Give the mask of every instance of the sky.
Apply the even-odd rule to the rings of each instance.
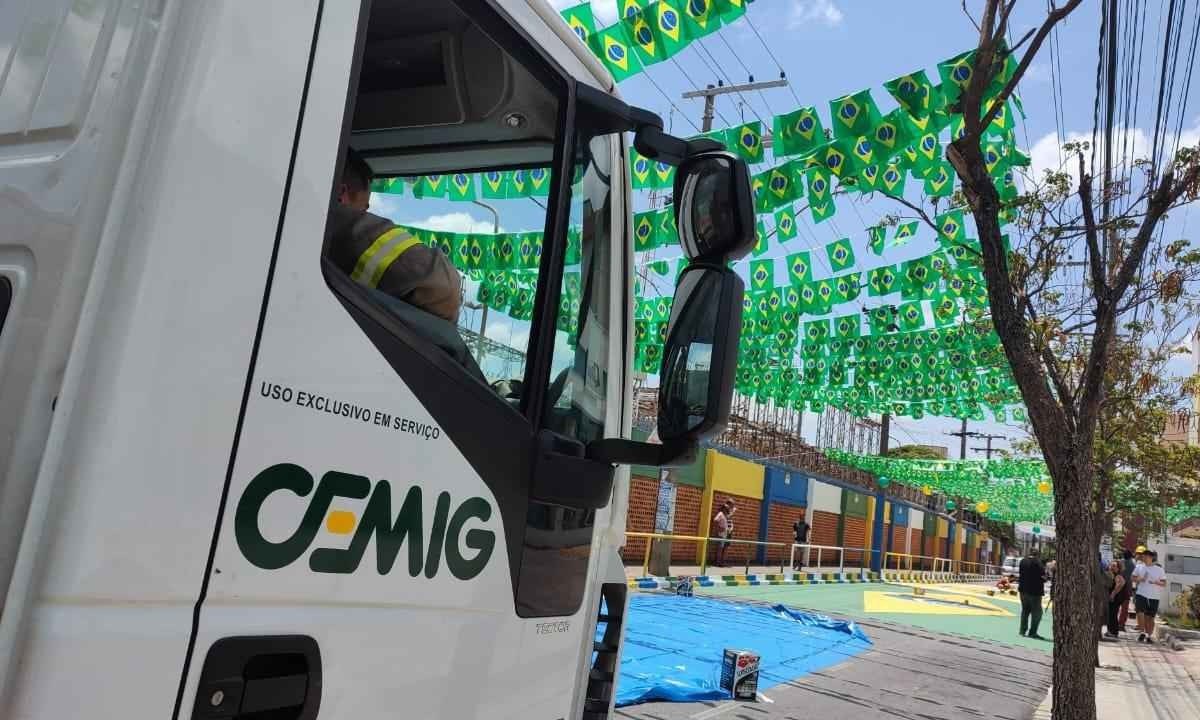
[[[697,134],[703,101],[681,99],[682,93],[724,79],[728,82],[775,79],[785,72],[789,87],[717,98],[715,128],[761,119],[769,128],[771,116],[814,104],[828,125],[828,100],[869,87],[882,113],[896,106],[881,85],[890,78],[922,68],[936,79],[936,63],[973,47],[978,34],[957,0],[890,1],[844,0],[758,0],[749,6],[748,16],[691,46],[671,61],[660,63],[620,84],[620,93],[627,102],[659,113],[676,136]],[[1060,133],[1070,139],[1091,138],[1099,21],[1099,2],[1088,0],[1058,29],[1058,62],[1051,62],[1051,44],[1044,45],[1019,88],[1028,117],[1018,128],[1018,142],[1031,154],[1035,169],[1057,165]],[[843,199],[833,220],[814,226],[809,219],[799,238],[773,246],[767,256],[780,258],[798,250],[813,250],[814,278],[829,276],[822,246],[842,237],[851,237],[861,270],[926,254],[937,246],[928,228],[906,247],[887,250],[882,261],[865,250],[866,228],[884,214],[907,212],[893,202],[879,199],[854,206]],[[914,443],[947,446],[957,458],[959,439],[945,435],[960,426],[953,418],[893,419],[892,445]],[[395,220],[419,225],[447,223],[446,229],[491,229],[490,213],[460,202],[417,217],[413,209]],[[1011,22],[1014,38],[1039,24],[1045,12],[1045,2],[1021,0]],[[973,421],[968,429],[1018,439],[1028,437],[1021,426]],[[1185,116],[1183,142],[1200,140],[1200,99],[1191,97],[1192,115]],[[591,0],[599,24],[604,26],[616,18],[615,0]],[[1166,233],[1188,238],[1188,208],[1169,219]],[[1140,117],[1149,117],[1153,111],[1148,68],[1147,81],[1139,95]],[[534,229],[518,225],[538,220],[525,207],[514,217],[517,227],[502,219],[505,230]],[[1133,128],[1128,133],[1135,146],[1148,144],[1146,128]],[[1146,67],[1153,67],[1154,37],[1148,41]],[[977,13],[983,4],[979,0],[968,0],[967,7]],[[552,0],[560,8],[576,4],[579,0]],[[1180,360],[1177,372],[1189,372],[1190,361]],[[647,209],[647,198],[639,199],[636,208]],[[806,429],[815,426],[811,414],[804,422]],[[463,214],[453,220],[441,217],[453,213]],[[995,447],[1006,448],[1009,441],[999,440]],[[1152,11],[1146,25],[1154,27]]]

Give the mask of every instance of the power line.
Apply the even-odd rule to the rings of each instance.
[[[697,133],[701,132],[698,126],[689,119],[691,118],[679,108],[670,97],[653,78],[646,69],[643,69],[643,74],[647,79],[658,91],[675,111],[679,112],[682,117],[695,129]]]
[[[786,72],[780,62],[762,36],[751,18],[749,13],[743,16],[746,21],[759,41],[779,70],[781,78],[786,78]],[[803,106],[803,102],[795,91],[793,86],[789,83],[789,89],[791,93],[796,101],[798,106]]]

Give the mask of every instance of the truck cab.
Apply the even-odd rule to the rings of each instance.
[[[544,0],[440,0],[177,2],[0,0],[0,47],[9,53],[0,95],[0,467],[0,717],[338,718],[395,715],[436,718],[608,718],[626,596],[621,562],[628,464],[677,461],[727,418],[741,307],[741,281],[726,267],[754,242],[746,166],[714,148],[668,137],[655,116],[620,102],[610,77]],[[489,323],[508,325],[508,358],[499,362],[464,341],[455,323],[379,288],[378,279],[409,243],[381,235],[347,272],[330,222],[351,152],[378,178],[408,183],[403,201],[372,197],[397,225],[414,218],[413,179],[524,171],[539,176],[547,189],[511,215],[516,230],[541,233],[540,252],[524,266],[529,302],[519,313],[494,308]],[[633,272],[626,136],[645,154],[676,163],[681,236],[691,264],[679,282],[662,372],[660,446],[630,442]],[[467,249],[458,265],[468,297],[479,281]]]

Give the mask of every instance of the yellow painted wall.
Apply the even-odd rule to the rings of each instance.
[[[867,510],[866,527],[864,547],[869,548],[873,548],[873,534],[876,502],[876,497],[872,495],[867,495]],[[885,519],[887,516],[886,514],[891,503],[885,501],[884,505]]]
[[[701,502],[700,535],[706,537],[711,534],[711,521],[714,514],[713,507],[713,496],[715,491],[748,497],[761,501],[764,494],[764,466],[720,453],[709,448],[705,454],[704,487]],[[697,545],[697,563],[702,562],[702,544]]]
[[[942,538],[947,538],[948,536],[949,528],[947,520],[944,518],[939,517],[937,520],[937,537]]]
[[[710,449],[707,458],[705,472],[705,484],[706,492],[717,491],[749,497],[761,500],[763,496],[764,474],[764,466],[722,454]]]

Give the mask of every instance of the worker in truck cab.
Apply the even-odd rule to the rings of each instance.
[[[338,203],[330,212],[327,230],[329,237],[329,259],[357,283],[384,293],[454,324],[457,322],[462,299],[461,277],[443,251],[424,245],[415,237],[385,218],[369,213],[370,185],[373,174],[368,164],[353,150],[348,148],[345,162],[338,186]]]

